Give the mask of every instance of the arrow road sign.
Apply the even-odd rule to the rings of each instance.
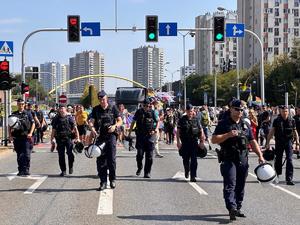
[[[244,24],[237,24],[230,23],[226,24],[226,37],[244,37]]]
[[[12,57],[13,55],[13,42],[11,41],[0,41],[0,56]]]
[[[159,23],[159,36],[177,36],[177,23]]]
[[[102,35],[100,33],[100,22],[85,22],[81,23],[81,35],[84,36],[98,36]]]

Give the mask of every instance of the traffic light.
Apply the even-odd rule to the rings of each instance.
[[[11,77],[9,71],[9,61],[5,60],[4,61],[0,61],[0,90],[9,90],[17,85],[13,84],[13,83],[16,79]]]
[[[24,83],[23,81],[21,84],[21,94],[26,94],[24,93],[29,92],[29,85]]]
[[[146,42],[157,42],[158,40],[158,16],[146,16]]]
[[[38,75],[39,69],[38,67],[32,67],[32,73],[33,71],[32,75],[32,79],[39,79],[39,73]]]
[[[214,17],[214,34],[213,32],[214,37],[214,41],[217,42],[224,42],[224,25],[225,21],[224,17],[219,16],[215,16],[217,17]]]
[[[68,42],[80,42],[80,16],[73,15],[69,15],[67,19],[68,19]]]

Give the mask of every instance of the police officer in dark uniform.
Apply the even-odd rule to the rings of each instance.
[[[200,123],[196,116],[196,114],[192,105],[188,104],[186,107],[186,115],[183,115],[179,120],[177,128],[177,145],[179,152],[183,159],[183,163],[185,172],[185,177],[188,178],[190,173],[190,182],[196,182],[197,170],[197,153],[198,147],[204,148],[204,141],[205,137],[204,137],[202,128]]]
[[[273,122],[272,128],[269,133],[266,144],[266,149],[270,149],[269,143],[274,134],[275,136],[275,170],[278,176],[282,174],[282,166],[283,151],[286,155],[286,185],[294,185],[293,178],[293,165],[292,158],[293,152],[292,141],[294,136],[296,142],[297,150],[299,146],[299,138],[297,133],[295,120],[289,116],[289,109],[285,106],[280,106],[280,113],[276,119]]]
[[[136,154],[137,168],[136,175],[139,176],[143,168],[143,158],[145,153],[144,178],[151,178],[151,169],[153,162],[153,155],[155,140],[155,132],[157,132],[159,124],[158,122],[159,120],[158,116],[156,116],[151,104],[150,99],[146,98],[143,103],[143,107],[138,109],[135,114],[133,118],[129,132],[129,137],[135,124],[136,124],[136,142],[137,156]],[[156,127],[153,125],[156,124]]]
[[[300,107],[296,107],[296,115],[292,118],[294,118],[296,125],[296,129],[299,136],[300,130]],[[300,157],[300,153],[298,148],[297,157],[298,160]]]
[[[242,203],[244,196],[244,189],[246,180],[248,173],[248,153],[247,146],[250,141],[250,143],[254,152],[258,155],[260,163],[264,162],[263,156],[248,124],[242,120],[243,112],[242,104],[240,100],[233,100],[231,104],[229,117],[221,120],[218,123],[212,137],[212,143],[221,145],[221,150],[218,154],[219,160],[221,163],[220,168],[223,179],[224,188],[223,189],[223,194],[226,206],[229,212],[230,220],[236,220],[236,217],[246,217],[241,211]]]
[[[97,138],[96,144],[101,144],[105,141],[105,146],[101,155],[97,159],[97,167],[98,175],[100,179],[100,186],[98,190],[100,191],[104,190],[107,186],[107,170],[109,170],[110,187],[113,189],[116,187],[115,179],[116,181],[116,153],[117,129],[119,127],[122,125],[122,119],[120,114],[116,106],[113,106],[108,103],[108,96],[103,90],[98,93],[98,97],[100,104],[94,107],[90,115],[89,126],[94,137]]]
[[[25,103],[23,99],[18,99],[17,102],[18,110],[12,113],[12,114],[17,116],[19,118],[20,122],[20,129],[13,129],[9,128],[9,136],[10,140],[13,140],[14,148],[17,154],[18,170],[19,171],[17,175],[20,176],[26,176],[30,175],[30,168],[31,150],[32,137],[35,127],[35,125],[34,120],[32,116],[29,112],[25,110]]]
[[[72,174],[73,172],[74,155],[73,152],[73,144],[72,140],[75,139],[77,140],[75,141],[79,141],[79,134],[74,120],[72,116],[67,114],[66,107],[64,104],[60,104],[59,107],[58,113],[53,119],[51,123],[52,127],[51,139],[51,143],[54,143],[54,137],[55,139],[57,144],[57,148],[59,159],[59,164],[61,171],[60,176],[63,176],[62,177],[66,175],[66,171],[65,152],[66,151],[68,158],[69,174]]]

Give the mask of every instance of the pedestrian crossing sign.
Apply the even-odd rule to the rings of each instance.
[[[13,42],[11,41],[0,41],[0,56],[12,57],[13,55]]]

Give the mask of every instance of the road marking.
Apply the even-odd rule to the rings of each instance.
[[[7,178],[11,181],[12,180],[15,178],[18,172],[14,172],[16,173],[12,173],[8,174]]]
[[[184,173],[185,172],[179,171],[171,178],[173,179],[180,180],[184,180],[188,181],[188,185],[189,184],[201,195],[207,195],[209,194],[205,191],[198,185],[194,182],[189,182],[188,179],[185,178]],[[198,179],[198,181],[202,179],[196,178],[197,181]]]
[[[113,213],[113,189],[106,189],[102,191],[100,191],[99,201],[98,206],[97,215],[112,215]]]
[[[298,195],[278,185],[277,185],[270,183],[271,186],[280,190],[300,200],[300,195]],[[251,173],[247,173],[250,175],[255,178],[257,178],[256,175],[255,175]]]
[[[30,176],[26,178],[29,179],[36,179],[37,181],[27,189],[28,190],[23,193],[26,194],[31,194],[46,180],[48,176],[32,175],[34,176]]]

